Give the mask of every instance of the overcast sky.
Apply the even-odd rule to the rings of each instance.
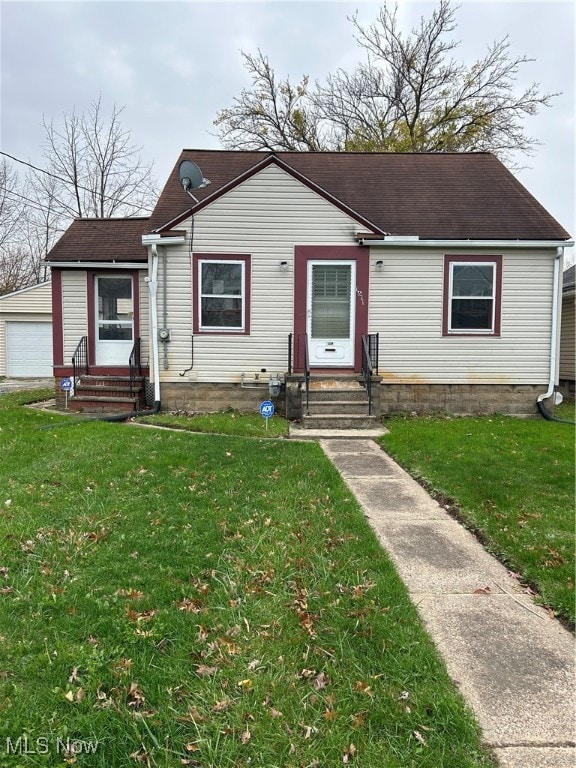
[[[121,124],[130,130],[146,161],[154,161],[154,173],[161,186],[183,148],[220,148],[213,123],[219,109],[226,108],[250,81],[242,63],[240,51],[266,53],[280,78],[289,75],[295,81],[305,74],[321,79],[339,67],[352,68],[363,54],[355,43],[349,18],[357,8],[360,20],[367,24],[375,19],[380,3],[367,0],[352,3],[327,0],[315,2],[264,0],[252,2],[150,1],[77,0],[73,2],[1,0],[0,101],[0,146],[2,151],[42,166],[43,116],[56,122],[65,114],[86,110],[100,94],[107,113],[113,104],[125,106]],[[521,161],[531,167],[516,173],[519,179],[572,235],[576,234],[574,215],[575,162],[574,157],[574,43],[575,3],[571,0],[533,2],[464,0],[456,14],[457,28],[452,36],[462,41],[457,54],[469,63],[485,54],[489,44],[509,34],[512,53],[536,59],[521,69],[518,88],[539,81],[544,92],[561,92],[553,107],[526,121],[528,133],[542,142],[535,156]],[[407,29],[432,10],[435,3],[400,0],[400,18]]]

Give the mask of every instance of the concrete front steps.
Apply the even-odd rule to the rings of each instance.
[[[77,412],[110,413],[127,413],[145,408],[144,383],[143,377],[136,377],[133,381],[132,394],[130,390],[130,378],[121,376],[102,376],[82,375],[76,387],[74,394],[69,400],[69,410]]]
[[[303,405],[302,426],[304,430],[322,431],[331,430],[373,430],[379,426],[376,416],[369,414],[369,406],[368,395],[360,377],[355,376],[315,376],[311,379],[309,389],[309,405],[307,414],[303,396]]]

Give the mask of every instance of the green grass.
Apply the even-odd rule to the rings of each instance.
[[[192,434],[89,421],[18,407],[31,393],[0,398],[0,766],[62,766],[74,756],[77,766],[194,766],[198,768],[336,766],[348,762],[367,768],[465,768],[494,765],[482,748],[478,728],[449,679],[401,583],[351,494],[317,444]],[[66,754],[61,750],[67,739],[98,743],[95,753]],[[7,754],[7,737],[20,754]],[[30,753],[23,751],[25,733]]]
[[[571,425],[541,420],[521,420],[508,417],[494,416],[471,418],[393,418],[386,422],[391,432],[380,440],[385,450],[434,493],[451,501],[460,519],[479,534],[486,547],[539,592],[544,603],[570,623],[574,622],[574,508],[575,496],[574,460],[575,432]],[[558,418],[570,418],[570,403],[556,411]]]
[[[223,434],[250,437],[266,437],[271,438],[286,437],[288,433],[288,422],[283,418],[276,415],[266,420],[258,414],[248,414],[229,410],[230,411],[202,414],[161,413],[153,416],[141,417],[137,421],[147,424],[204,433]]]

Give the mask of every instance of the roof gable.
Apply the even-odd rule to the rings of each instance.
[[[427,239],[565,240],[570,236],[561,226],[500,162],[495,156],[489,153],[404,153],[270,152],[202,150],[183,150],[168,179],[149,222],[152,231],[164,230],[180,222],[273,161],[375,232],[416,236]],[[210,186],[193,191],[199,202],[193,206],[179,181],[178,168],[183,159],[195,162],[211,182]]]
[[[344,213],[354,219],[361,225],[376,234],[381,235],[385,234],[382,230],[357,212],[351,209],[344,203],[319,186],[313,181],[286,163],[274,154],[268,154],[256,164],[235,178],[219,187],[182,213],[156,230],[160,232],[172,229],[190,216],[211,204],[216,200],[273,164],[279,167],[285,172],[339,209]],[[194,190],[195,197],[198,190]]]

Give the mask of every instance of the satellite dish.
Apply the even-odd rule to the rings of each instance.
[[[198,201],[191,192],[191,190],[203,188],[211,183],[209,180],[204,178],[198,165],[192,161],[186,160],[181,162],[179,169],[179,176],[181,184],[185,192],[197,202]]]

